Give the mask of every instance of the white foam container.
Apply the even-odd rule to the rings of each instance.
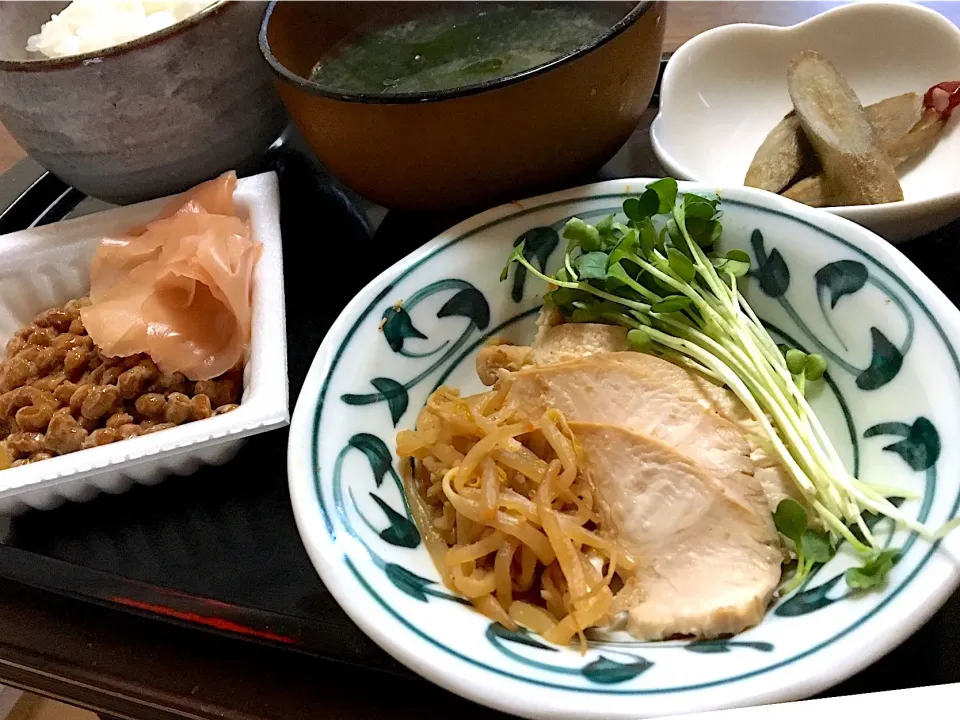
[[[279,188],[275,172],[239,179],[235,199],[239,212],[250,220],[253,238],[263,244],[263,252],[255,270],[251,342],[246,359],[241,405],[232,412],[146,435],[0,471],[0,515],[17,514],[29,509],[51,509],[67,501],[84,502],[103,492],[118,494],[137,484],[155,485],[170,475],[188,475],[205,465],[220,465],[233,458],[247,437],[289,424],[285,309],[279,211]],[[95,247],[103,236],[151,219],[169,202],[167,197],[53,224],[0,236],[0,347],[40,311],[62,304],[89,292],[89,269]]]

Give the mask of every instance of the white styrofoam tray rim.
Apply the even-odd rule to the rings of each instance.
[[[203,436],[189,435],[177,442],[171,442],[169,438],[161,443],[153,442],[147,447],[135,447],[141,440],[153,441],[156,436],[152,434],[85,450],[83,458],[73,458],[74,453],[42,461],[47,466],[43,475],[20,472],[34,468],[31,464],[5,470],[3,486],[0,490],[0,500],[14,497],[27,490],[51,489],[62,483],[89,478],[105,472],[124,470],[146,462],[184,454],[246,439],[257,434],[285,427],[289,424],[289,415],[285,414],[260,418],[215,432],[208,432]],[[171,433],[182,428],[188,430],[190,423],[163,431]],[[119,447],[132,450],[119,455],[114,450]]]
[[[5,470],[0,475],[0,500],[14,498],[25,492],[48,489],[91,478],[102,473],[118,472],[166,459],[237,442],[256,434],[287,426],[290,420],[283,268],[279,220],[279,188],[276,173],[268,172],[238,180],[237,193],[238,204],[249,210],[248,200],[255,199],[264,205],[251,213],[250,219],[255,238],[263,244],[263,252],[255,270],[253,312],[254,335],[251,340],[242,403],[232,412],[149,434]],[[18,272],[18,263],[56,257],[59,253],[126,226],[149,219],[171,199],[161,198],[128,206],[106,210],[86,216],[0,236],[0,277]],[[249,375],[254,357],[256,361],[256,387],[250,388]]]

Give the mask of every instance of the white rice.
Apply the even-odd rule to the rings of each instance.
[[[38,52],[50,58],[69,56],[100,50],[139,38],[173,25],[215,3],[211,0],[193,0],[173,2],[143,2],[100,0],[74,0],[61,13],[52,15],[51,20],[43,24],[39,33],[28,38],[26,48],[28,52]]]

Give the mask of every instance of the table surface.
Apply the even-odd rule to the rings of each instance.
[[[0,683],[20,687],[115,717],[145,719],[178,717],[185,718],[396,718],[451,713],[466,718],[496,715],[422,681],[366,671],[286,651],[257,646],[160,623],[11,583],[0,584]],[[960,597],[957,593],[935,618],[903,645],[917,661],[906,668],[888,658],[832,690],[829,694],[848,694],[919,686],[935,682],[960,682],[960,667],[941,667],[944,662],[960,663],[957,652],[960,624],[948,621],[960,613]],[[670,53],[689,38],[712,27],[741,21],[790,26],[841,2],[673,2],[668,11],[665,51]],[[655,174],[660,172],[649,148],[647,127],[653,113],[649,112],[633,137],[608,167],[618,174]],[[25,156],[23,151],[0,125],[0,173],[4,173]],[[927,4],[960,25],[960,3],[931,2]],[[356,687],[373,681],[378,692],[357,692]]]

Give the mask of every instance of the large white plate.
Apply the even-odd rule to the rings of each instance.
[[[552,234],[572,215],[588,218],[619,210],[624,198],[644,187],[644,179],[607,182],[498,207],[457,226],[377,277],[345,309],[320,347],[294,412],[289,443],[290,488],[296,520],[309,556],[327,587],[358,626],[397,659],[433,682],[482,704],[530,718],[630,718],[659,716],[805,698],[845,679],[889,651],[929,618],[957,585],[958,575],[947,541],[936,547],[900,531],[891,540],[906,550],[883,589],[849,598],[842,574],[851,559],[842,551],[793,595],[780,600],[760,625],[729,641],[642,643],[626,641],[592,644],[585,657],[574,649],[549,647],[530,635],[506,632],[445,590],[406,512],[393,457],[395,432],[411,427],[428,394],[441,382],[479,391],[473,352],[492,333],[528,342],[544,285],[536,280],[499,282],[500,271],[517,237],[535,227],[544,253],[550,249]],[[829,382],[813,403],[850,468],[861,476],[908,487],[923,495],[903,506],[935,526],[954,516],[960,501],[960,448],[949,440],[957,436],[960,404],[960,314],[949,300],[897,250],[855,223],[758,191],[741,188],[721,191],[725,248],[740,247],[768,269],[746,282],[748,302],[786,339],[830,358]],[[549,270],[560,262],[562,242],[549,258]],[[889,528],[878,524],[876,532],[888,538]],[[706,189],[681,182],[681,190]],[[393,306],[403,298],[403,313]]]

